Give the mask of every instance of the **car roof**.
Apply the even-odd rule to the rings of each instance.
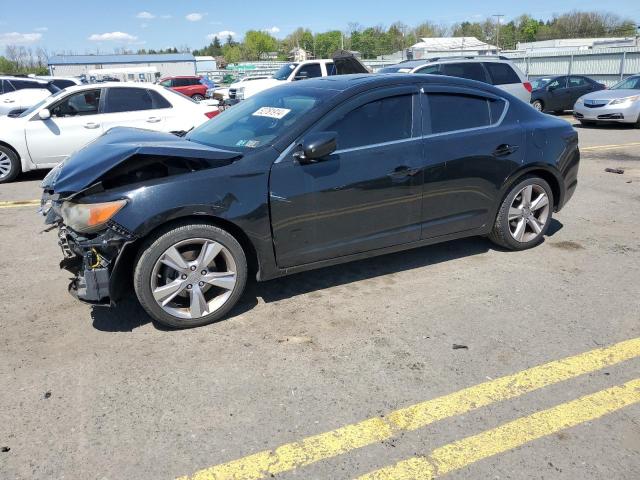
[[[392,67],[413,68],[433,63],[452,62],[467,62],[471,63],[477,61],[486,62],[509,63],[511,59],[501,56],[484,56],[459,56],[439,57],[435,57],[416,60],[407,60],[393,65],[389,65],[386,67]]]
[[[427,83],[440,84],[446,84],[454,86],[463,86],[490,91],[495,91],[494,87],[488,84],[462,78],[442,75],[423,75],[391,73],[377,73],[373,74],[358,74],[338,75],[325,77],[321,77],[304,80],[304,86],[313,88],[328,89],[343,91],[354,89],[365,89],[386,86],[408,84],[423,84]]]
[[[70,86],[64,89],[65,91],[70,92],[103,88],[115,88],[119,87],[140,88],[152,89],[156,90],[166,88],[161,86],[150,83],[142,82],[104,82],[100,83],[94,83]]]

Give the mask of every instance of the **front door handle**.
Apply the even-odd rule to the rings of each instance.
[[[519,148],[519,146],[517,145],[501,144],[494,150],[493,155],[497,157],[510,155],[511,154],[516,152]]]
[[[148,123],[157,123],[161,121],[161,118],[157,117],[149,117],[147,120]]]
[[[411,168],[407,166],[399,166],[392,171],[388,176],[395,179],[407,177],[416,175],[420,171],[419,168]]]
[[[89,129],[96,129],[100,127],[100,124],[92,122],[91,122],[84,124],[84,128]]]

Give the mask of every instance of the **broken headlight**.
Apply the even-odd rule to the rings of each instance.
[[[85,233],[94,233],[102,230],[107,222],[121,209],[126,205],[126,200],[117,200],[112,202],[80,204],[68,201],[64,202],[61,209],[61,213],[64,224],[75,231]]]

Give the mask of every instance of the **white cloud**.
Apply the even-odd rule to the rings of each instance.
[[[280,28],[274,26],[266,30],[268,32],[274,34],[276,34],[280,32]]]
[[[153,19],[156,17],[155,15],[147,11],[141,11],[135,16],[137,17],[135,18],[148,20]]]
[[[185,16],[185,17],[188,21],[195,22],[202,20],[202,19],[204,16],[204,14],[195,12],[196,13],[191,13]]]
[[[237,33],[232,31],[226,30],[215,33],[208,34],[206,38],[211,41],[217,36],[219,40],[224,41],[228,36],[235,37]]]
[[[26,33],[10,32],[8,33],[0,33],[0,45],[26,44],[30,44],[38,42],[42,37],[42,33]]]
[[[94,41],[112,41],[129,42],[133,42],[137,40],[137,37],[124,32],[115,31],[117,32],[109,32],[101,34],[92,34],[87,40]]]
[[[48,31],[48,27],[39,27],[34,29],[37,32],[44,32]]]

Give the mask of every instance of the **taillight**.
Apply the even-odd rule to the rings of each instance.
[[[221,112],[218,110],[214,110],[216,111],[206,112],[205,115],[206,116],[210,119],[218,115]]]
[[[526,90],[530,93],[532,92],[532,86],[530,82],[523,82],[523,85]]]

